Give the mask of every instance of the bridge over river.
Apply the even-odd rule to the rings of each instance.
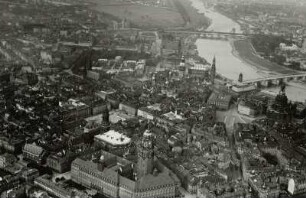
[[[179,30],[165,30],[164,32],[168,33],[172,33],[178,35],[197,35],[201,38],[216,39],[225,39],[225,40],[233,38],[240,39],[241,39],[245,38],[249,36],[255,35],[255,34],[237,33],[233,31],[232,32],[228,32],[210,31],[197,31]]]
[[[280,84],[288,82],[292,80],[306,80],[306,73],[301,73],[303,74],[284,75],[273,76],[264,78],[261,78],[249,80],[245,80],[241,82],[240,83],[240,84],[247,85],[256,85],[257,87],[262,86],[267,87],[270,85],[280,85]]]

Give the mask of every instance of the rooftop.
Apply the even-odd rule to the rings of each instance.
[[[190,69],[197,70],[201,70],[206,71],[210,70],[211,66],[198,63],[194,63],[192,67],[190,67]]]
[[[128,114],[123,111],[119,110],[114,110],[109,112],[110,116],[117,117],[117,119],[123,120],[127,120],[135,117]]]
[[[60,102],[59,105],[63,110],[69,110],[82,107],[86,107],[87,105],[84,103],[78,100],[74,99],[70,99],[66,102]]]
[[[170,112],[167,113],[162,115],[164,116],[171,121],[178,120],[184,120],[184,118],[180,115],[175,112],[176,113]]]
[[[115,146],[124,145],[129,144],[131,141],[132,140],[128,137],[116,131],[112,130],[109,131],[103,134],[97,135],[96,134],[95,139],[101,140]]]
[[[25,144],[24,148],[22,149],[26,152],[29,152],[35,154],[35,155],[39,155],[44,151],[42,147],[38,146],[34,143],[32,144]]]

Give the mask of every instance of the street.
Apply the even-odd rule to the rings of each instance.
[[[249,123],[253,121],[254,119],[255,118],[250,118],[246,116],[239,114],[237,110],[237,106],[236,104],[232,104],[230,107],[230,109],[226,111],[217,111],[216,115],[217,119],[217,121],[222,122],[224,122],[226,126],[226,130],[229,141],[230,146],[233,150],[233,151],[235,150],[234,143],[233,135],[234,129],[234,124],[237,123]]]
[[[232,104],[230,107],[230,109],[226,111],[217,111],[217,121],[222,122],[224,122],[226,126],[227,130],[232,131],[235,123],[249,123],[253,121],[255,119],[242,115],[238,113],[236,104]]]

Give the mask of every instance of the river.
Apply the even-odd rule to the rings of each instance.
[[[236,80],[238,79],[239,73],[243,73],[244,80],[254,79],[268,76],[267,72],[262,71],[255,67],[241,60],[235,53],[232,46],[230,41],[217,40],[203,39],[198,39],[196,42],[198,52],[201,57],[205,58],[208,62],[212,60],[215,55],[216,59],[216,69],[218,73],[225,77],[229,79]],[[197,9],[199,13],[203,13],[206,16],[211,19],[211,25],[205,30],[209,31],[222,32],[231,32],[234,28],[236,33],[242,33],[240,25],[231,19],[217,12],[212,9],[205,8],[205,5],[202,0],[190,0],[193,6]],[[289,83],[287,86],[287,95],[289,100],[296,101],[304,102],[306,99],[306,84],[298,83]],[[273,92],[278,92],[280,87],[273,87],[267,89]]]
[[[243,73],[244,79],[252,79],[261,78],[262,76],[256,69],[250,66],[246,66],[246,64],[242,60],[237,57],[233,55],[232,50],[233,50],[230,42],[221,40],[198,39],[196,42],[197,48],[200,56],[204,58],[209,62],[213,59],[214,55],[216,58],[216,72],[229,79],[238,80],[238,77],[241,72]]]
[[[192,6],[198,10],[198,12],[203,14],[212,20],[210,26],[206,29],[207,31],[224,32],[231,32],[234,28],[236,33],[242,33],[242,31],[240,25],[231,19],[221,14],[210,9],[206,9],[204,5],[203,1],[199,0],[190,0],[192,4]]]

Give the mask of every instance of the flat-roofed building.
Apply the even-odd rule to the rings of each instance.
[[[106,147],[110,149],[113,148],[124,147],[130,144],[132,139],[123,134],[113,130],[111,130],[107,132],[106,133],[97,135],[94,137],[94,141],[99,144],[104,145],[102,146]]]

